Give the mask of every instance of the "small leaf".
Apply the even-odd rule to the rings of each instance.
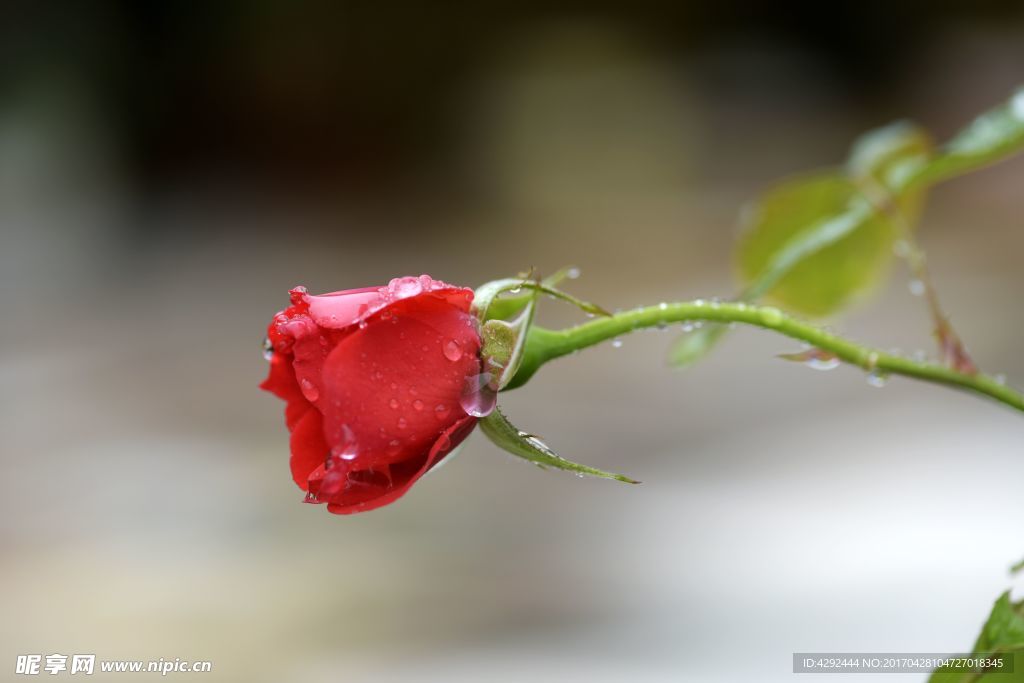
[[[607,472],[569,461],[557,455],[545,444],[536,437],[520,430],[513,426],[499,409],[495,409],[491,414],[481,419],[479,424],[484,434],[495,444],[513,455],[527,460],[543,468],[550,467],[573,472],[577,474],[601,477],[634,484],[640,483],[626,476]]]
[[[1024,571],[1024,559],[1023,559],[1010,567],[1010,574],[1016,574],[1020,572]]]
[[[719,323],[707,323],[703,327],[684,334],[674,342],[669,352],[669,364],[673,367],[682,369],[691,366],[700,360],[712,350],[729,329],[727,325]]]
[[[829,370],[839,366],[842,363],[836,354],[817,348],[812,347],[799,352],[792,353],[778,354],[777,357],[781,359],[804,364],[814,369],[823,370]]]
[[[941,668],[936,670],[929,679],[929,683],[1019,683],[1024,681],[1024,656],[1020,656],[1024,649],[1024,602],[1015,603],[1011,601],[1009,592],[1005,592],[995,602],[989,617],[975,643],[971,654],[982,654],[1001,653],[1005,659],[1013,657],[1013,673],[1000,673],[994,670],[988,673],[955,671]]]
[[[748,214],[745,231],[737,246],[737,260],[741,278],[748,284],[742,298],[753,301],[765,296],[786,307],[813,316],[829,315],[878,283],[892,259],[892,247],[897,234],[891,222],[880,216],[853,182],[835,172],[819,172],[786,181],[768,191]]]

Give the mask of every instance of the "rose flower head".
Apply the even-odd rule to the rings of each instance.
[[[397,500],[423,475],[440,462],[471,433],[478,419],[464,411],[461,400],[467,381],[480,375],[480,337],[477,319],[470,312],[474,291],[422,276],[395,278],[388,285],[311,296],[303,286],[291,289],[291,305],[274,316],[268,328],[265,351],[270,363],[269,375],[260,386],[286,401],[285,420],[290,433],[291,471],[295,483],[306,492],[306,502],[326,504],[329,512],[343,515],[373,509]]]

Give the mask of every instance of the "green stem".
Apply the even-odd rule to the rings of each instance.
[[[639,308],[592,320],[574,327],[556,331],[534,326],[530,330],[522,363],[508,388],[514,388],[526,382],[544,363],[639,329],[662,326],[672,323],[706,321],[747,324],[775,331],[835,355],[838,359],[869,372],[906,376],[983,395],[1024,412],[1024,395],[992,377],[982,374],[967,374],[939,364],[921,362],[861,345],[833,334],[821,328],[799,320],[773,307],[759,306],[738,302],[707,302],[698,301],[671,303]]]

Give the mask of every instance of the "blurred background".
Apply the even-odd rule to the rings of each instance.
[[[570,263],[583,269],[571,291],[610,308],[734,293],[730,251],[742,203],[785,174],[840,162],[857,133],[901,117],[915,119],[943,139],[1024,82],[1024,9],[1017,2],[753,3],[724,1],[599,3],[556,9],[543,1],[478,5],[391,2],[5,3],[0,15],[0,406],[0,681],[13,677],[15,654],[94,653],[101,659],[211,660],[214,672],[174,678],[234,681],[790,681],[793,651],[955,651],[970,647],[995,597],[1013,584],[1006,568],[1024,554],[1024,419],[984,400],[896,378],[879,390],[850,368],[822,374],[773,359],[795,345],[766,333],[738,329],[705,363],[681,373],[665,369],[665,352],[679,331],[643,333],[553,364],[503,402],[511,418],[569,458],[641,478],[639,488],[540,471],[501,453],[480,435],[396,505],[362,516],[338,518],[307,504],[289,478],[282,402],[256,389],[267,369],[259,351],[266,324],[296,283],[318,292],[365,286],[420,272],[471,286],[536,266],[543,274]],[[937,189],[919,231],[944,303],[980,365],[1022,385],[1024,163],[1019,158]],[[874,299],[833,324],[845,334],[886,348],[931,349],[927,313],[898,268]],[[545,301],[542,322],[567,325],[575,313]]]

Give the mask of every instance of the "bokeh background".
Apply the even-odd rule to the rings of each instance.
[[[512,419],[573,459],[641,478],[639,488],[540,471],[504,455],[478,434],[455,459],[392,507],[346,519],[304,504],[289,478],[281,402],[256,389],[266,369],[259,350],[265,325],[296,283],[320,292],[362,286],[421,271],[469,286],[534,267],[546,273],[571,262],[584,271],[572,291],[611,308],[733,293],[730,246],[741,204],[781,175],[839,162],[859,131],[908,116],[944,138],[1024,81],[1024,14],[1018,2],[754,3],[596,3],[556,10],[548,3],[5,3],[0,22],[0,406],[0,680],[12,679],[16,653],[96,653],[100,659],[212,660],[213,674],[171,675],[184,681],[789,681],[793,651],[943,651],[967,648],[1024,549],[1024,420],[1004,408],[965,395],[896,378],[877,390],[850,368],[822,374],[773,359],[794,345],[770,334],[738,329],[705,363],[681,373],[666,370],[664,352],[679,331],[642,333],[554,364],[502,401]],[[933,196],[920,231],[945,305],[981,365],[1022,385],[1024,161],[1015,160],[942,187]],[[926,312],[898,268],[874,298],[833,324],[848,335],[886,347],[931,350]],[[545,301],[544,322],[569,323],[575,314]]]

